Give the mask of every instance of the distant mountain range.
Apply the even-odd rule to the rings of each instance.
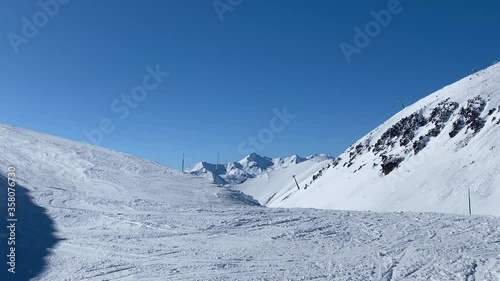
[[[285,158],[273,158],[262,156],[256,153],[252,153],[239,161],[216,165],[216,164],[205,162],[200,162],[185,170],[186,173],[197,176],[203,176],[210,180],[215,180],[216,183],[221,184],[230,184],[228,185],[240,184],[244,182],[248,179],[255,178],[259,176],[272,171],[276,171],[308,161],[321,162],[326,160],[333,159],[333,157],[326,154],[312,155],[305,157],[301,157],[297,155],[293,155]]]

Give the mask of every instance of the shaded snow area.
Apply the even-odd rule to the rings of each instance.
[[[296,207],[353,210],[432,212],[468,214],[468,192],[470,188],[473,214],[500,216],[500,64],[496,64],[431,94],[400,112],[352,145],[336,159],[325,162],[319,167],[309,165],[292,172],[287,169],[273,172],[263,177],[249,180],[236,188],[256,198],[260,203],[270,207]],[[296,187],[292,175],[297,177],[301,190]]]
[[[405,213],[381,213],[302,209],[271,209],[262,207],[249,197],[237,191],[208,184],[206,180],[177,172],[150,161],[108,150],[0,124],[0,159],[3,166],[16,165],[19,182],[18,194],[24,198],[19,210],[23,209],[27,215],[19,217],[18,249],[31,253],[18,257],[17,275],[7,274],[4,259],[0,280],[102,280],[380,280],[500,280],[500,219],[492,217]],[[1,226],[0,245],[5,248],[6,228]],[[5,212],[5,199],[1,196],[2,217]]]

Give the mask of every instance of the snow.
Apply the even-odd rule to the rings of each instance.
[[[197,163],[191,167],[186,169],[186,172],[192,175],[205,177],[209,181],[214,182],[214,174],[218,174],[217,184],[228,185],[235,185],[243,183],[249,179],[257,178],[270,172],[281,170],[305,162],[318,162],[333,158],[327,154],[311,155],[304,158],[297,155],[293,155],[289,157],[281,158],[272,158],[259,155],[256,153],[252,153],[237,162],[233,162],[225,164],[219,164],[216,171],[216,164],[204,162]]]
[[[335,160],[323,165],[319,168],[306,166],[297,172],[300,186],[309,185],[307,190],[293,189],[291,174],[284,170],[270,173],[268,182],[265,178],[250,180],[237,189],[253,196],[268,207],[293,207],[352,210],[433,212],[463,214],[468,214],[468,189],[471,189],[472,212],[476,214],[500,216],[500,110],[500,64],[496,64],[433,93],[401,111],[355,143]]]
[[[271,171],[259,176],[254,179],[251,179],[242,184],[233,186],[233,189],[238,190],[255,198],[262,205],[267,206],[279,198],[283,199],[288,194],[296,192],[300,192],[293,178],[294,175],[298,182],[303,183],[312,174],[316,172],[324,166],[328,164],[331,160],[325,160],[320,162],[312,161],[303,162],[296,165],[275,171]],[[302,183],[301,187],[302,189],[306,186]]]
[[[19,201],[18,263],[16,275],[10,275],[2,267],[1,280],[232,280],[500,280],[500,221],[497,217],[449,215],[430,213],[384,213],[304,209],[264,208],[237,190],[212,185],[203,178],[181,173],[144,159],[106,149],[79,143],[6,125],[0,125],[0,159],[4,166],[15,165],[18,178],[17,194]],[[316,170],[326,162],[306,162],[285,168],[287,184],[284,188],[291,188],[289,173],[295,173],[299,181],[303,181],[306,175],[302,170]],[[5,253],[5,227],[0,227],[0,249]],[[2,195],[0,205],[3,215],[6,203]],[[1,190],[5,194],[5,179],[1,177]],[[270,172],[269,177],[280,177]]]

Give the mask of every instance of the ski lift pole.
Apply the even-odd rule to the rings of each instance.
[[[294,180],[298,189],[300,190],[299,184],[298,183],[296,179],[296,177],[297,176],[293,175]]]
[[[216,174],[217,174],[219,162],[219,152],[217,155],[216,170],[215,168]]]
[[[217,155],[217,160],[215,170],[214,179],[214,183],[217,184],[218,169],[219,161],[219,152]]]
[[[184,173],[184,161],[185,163],[184,158],[184,152],[182,155],[182,173]]]
[[[400,97],[399,102],[404,110],[406,107],[404,103],[402,97],[401,99]]]

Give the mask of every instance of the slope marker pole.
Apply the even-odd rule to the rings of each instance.
[[[470,215],[472,214],[471,209],[471,199],[470,188],[468,188],[468,199],[469,215]]]

